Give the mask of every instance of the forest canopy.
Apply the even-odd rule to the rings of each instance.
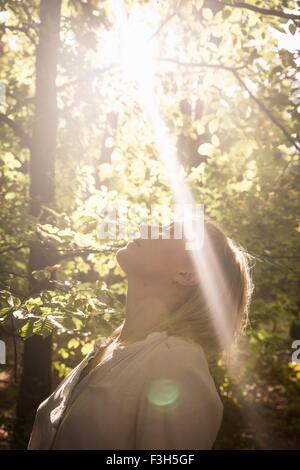
[[[150,213],[151,205],[161,205],[172,217],[172,208],[180,189],[174,178],[179,172],[196,202],[204,205],[205,213],[223,225],[227,233],[247,249],[251,256],[255,289],[250,314],[250,326],[237,348],[230,374],[224,359],[220,361],[215,373],[227,410],[225,428],[217,446],[223,448],[299,447],[300,415],[299,383],[300,365],[292,361],[292,342],[300,339],[299,261],[300,257],[299,174],[300,136],[299,114],[300,110],[300,1],[171,0],[167,2],[151,0],[29,0],[25,1],[0,1],[0,183],[0,334],[7,346],[9,361],[0,371],[8,385],[3,392],[3,409],[0,413],[0,442],[13,438],[17,447],[25,447],[36,408],[58,380],[69,372],[89,350],[96,338],[106,338],[124,318],[125,277],[115,259],[116,250]],[[99,227],[106,226],[113,210],[118,211],[123,238],[99,237]]]

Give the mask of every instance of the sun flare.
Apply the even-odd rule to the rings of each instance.
[[[141,89],[152,89],[154,75],[157,68],[157,59],[159,48],[159,43],[153,35],[158,26],[160,18],[158,13],[151,6],[136,6],[127,14],[123,1],[114,0],[111,5],[112,10],[111,12],[114,19],[114,29],[108,33],[109,37],[105,42],[105,52],[120,69],[122,82],[126,85],[133,84]]]

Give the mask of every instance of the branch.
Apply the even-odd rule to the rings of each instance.
[[[0,30],[4,30],[3,31],[7,30],[12,31],[16,31],[24,33],[32,43],[35,46],[37,46],[37,39],[34,38],[31,34],[28,27],[28,29],[27,29],[24,27],[7,25],[3,24],[5,25],[1,25]]]
[[[236,67],[234,67],[226,66],[222,64],[212,64],[206,63],[204,62],[200,63],[182,62],[175,59],[169,58],[159,58],[160,61],[165,62],[173,63],[181,66],[188,67],[202,67],[207,68],[220,69],[232,72],[243,69],[247,65],[243,65]]]
[[[60,92],[61,91],[70,86],[75,85],[85,80],[93,78],[98,75],[100,75],[103,73],[112,69],[117,65],[115,64],[111,64],[111,65],[101,68],[94,69],[93,71],[83,73],[76,78],[72,80],[66,82],[56,87],[56,90]]]
[[[9,271],[3,270],[5,271],[0,271],[0,275],[4,274],[5,275],[16,277],[24,278],[28,279],[28,276],[26,275],[21,274]]]
[[[29,248],[29,245],[25,244],[21,244],[23,245],[15,246],[9,246],[0,251],[0,255],[7,254],[5,253],[12,252],[16,252],[25,248]]]
[[[70,86],[78,84],[86,80],[92,79],[93,78],[98,74],[100,75],[101,73],[114,68],[116,64],[114,64],[107,67],[100,69],[96,69],[90,72],[87,72],[72,80],[66,82],[57,86],[56,87],[57,92],[59,92],[63,91]],[[25,106],[34,102],[35,98],[36,97],[32,96],[26,98],[22,101],[21,106]]]
[[[264,257],[267,258],[269,257],[275,259],[287,259],[296,260],[300,260],[300,256],[295,255],[289,256],[279,256],[269,255],[263,254]]]
[[[236,70],[232,70],[232,72],[235,77],[245,90],[249,93],[250,97],[268,117],[282,132],[290,143],[295,147],[298,152],[300,152],[300,145],[297,141],[297,140],[293,138],[281,123],[266,106],[263,102],[258,99],[250,90],[246,84],[239,75]]]
[[[14,318],[12,314],[11,316],[11,320],[12,338],[13,342],[14,360],[14,383],[17,384],[17,379],[18,361],[17,345],[15,331]]]
[[[242,2],[238,2],[232,3],[225,1],[223,2],[219,1],[217,2],[221,5],[228,6],[234,8],[242,8],[250,10],[260,14],[282,18],[297,21],[295,20],[300,20],[300,15],[296,15],[292,13],[286,13],[280,10],[264,8]]]
[[[152,34],[151,39],[152,39],[158,35],[166,24],[177,14],[177,9],[180,4],[180,2],[179,0],[178,6],[166,16],[166,17],[161,23],[155,32]]]
[[[179,13],[178,12],[183,5],[184,8],[184,0],[179,0],[174,8],[166,15],[165,19],[163,19],[161,23],[155,32],[151,35],[151,39],[152,39],[158,35],[166,24],[175,16]]]
[[[2,122],[10,127],[14,132],[20,140],[23,146],[29,148],[30,150],[31,146],[31,140],[29,136],[24,132],[20,125],[3,113],[0,113],[0,122]]]
[[[73,257],[82,256],[82,257],[87,256],[90,254],[95,254],[112,253],[114,252],[122,246],[118,245],[118,246],[108,248],[106,247],[101,248],[97,249],[91,248],[75,250],[77,249],[65,249],[67,250],[62,249],[58,249],[59,255],[59,261],[62,261]]]
[[[2,285],[6,291],[7,290],[8,290],[17,297],[18,297],[22,300],[26,300],[26,296],[23,295],[23,293],[19,292],[15,289],[11,288],[11,286],[7,286],[7,284],[1,280],[0,281],[0,286]]]
[[[298,275],[298,271],[293,268],[292,267],[285,264],[283,264],[275,260],[280,259],[280,257],[273,256],[269,256],[269,257],[263,254],[264,255],[257,255],[253,253],[251,253],[251,254],[254,258],[260,262],[269,264],[270,265],[280,269],[283,268],[293,273]]]
[[[175,59],[161,58],[160,60],[164,62],[168,62],[173,63],[187,67],[202,67],[220,69],[228,71],[232,73],[246,91],[249,93],[250,97],[269,118],[282,132],[290,143],[295,147],[298,152],[300,152],[300,145],[297,140],[293,138],[281,123],[266,106],[263,102],[258,99],[250,90],[246,84],[239,75],[237,71],[242,69],[246,67],[246,65],[241,66],[237,67],[231,67],[220,64],[197,63],[193,63],[181,62]]]

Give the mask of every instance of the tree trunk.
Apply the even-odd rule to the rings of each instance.
[[[59,41],[61,0],[40,0],[40,20],[39,41],[36,58],[36,85],[35,110],[30,165],[30,213],[40,219],[42,223],[46,220],[41,206],[54,202],[54,175],[57,129],[56,74],[59,51]],[[13,447],[18,448],[26,448],[37,407],[51,392],[51,337],[32,336],[25,342],[23,362],[23,367],[16,412],[16,422]],[[38,241],[31,244],[28,266],[28,270],[30,278],[30,295],[41,291],[41,285],[31,276],[31,272],[51,264],[55,261]]]

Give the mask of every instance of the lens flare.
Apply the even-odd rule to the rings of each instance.
[[[151,382],[149,389],[147,398],[151,404],[160,407],[164,407],[176,403],[179,397],[179,391],[178,387],[172,380],[168,379],[156,379]]]
[[[147,89],[153,87],[153,80],[157,64],[156,58],[159,46],[157,41],[152,37],[153,29],[158,25],[159,17],[153,8],[143,7],[136,5],[131,8],[130,15],[127,15],[123,2],[118,0],[114,0],[111,6],[115,21],[116,26],[114,32],[117,43],[115,48],[115,61],[120,66],[122,79],[126,84],[133,83],[140,87],[147,87]]]

